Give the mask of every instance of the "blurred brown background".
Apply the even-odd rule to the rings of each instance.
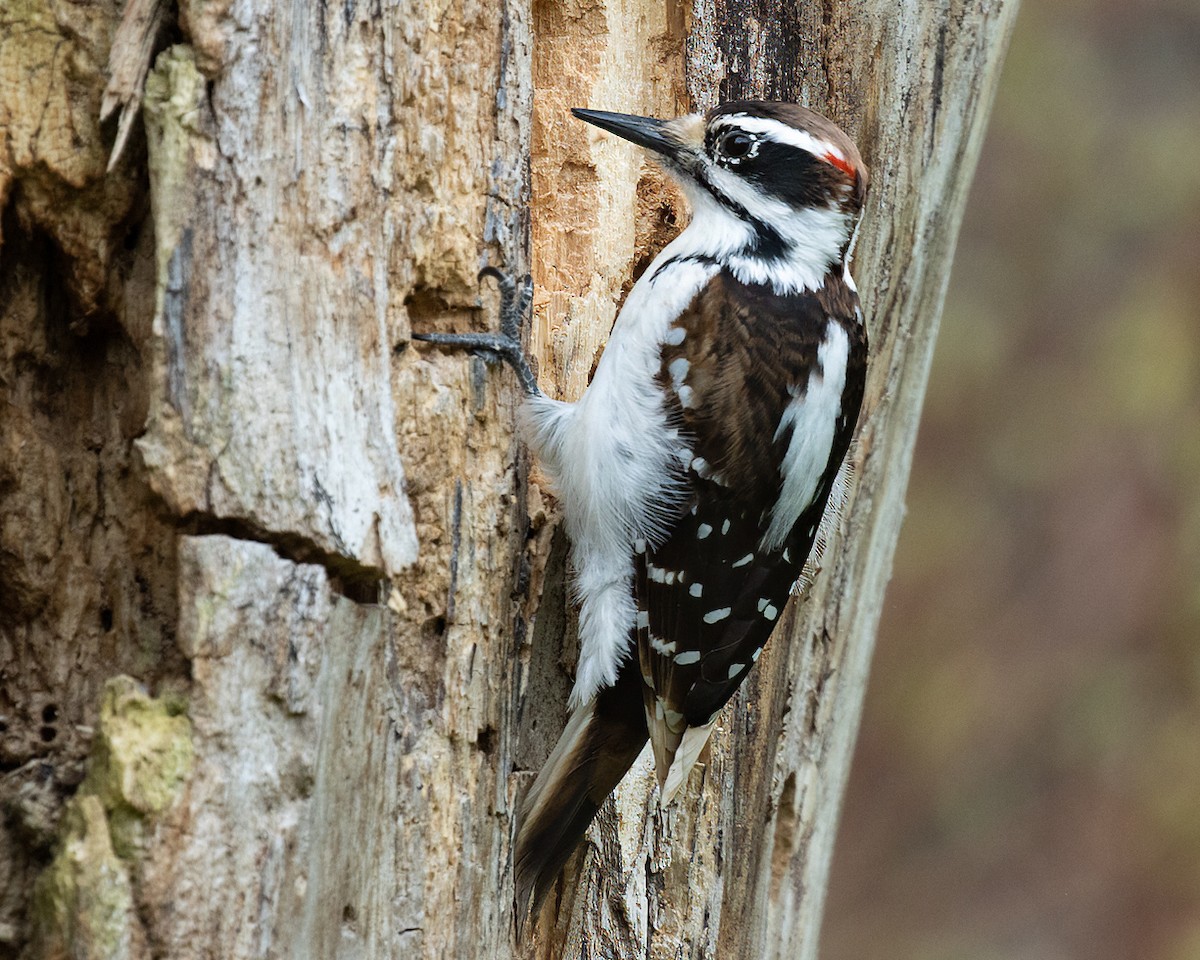
[[[825,921],[824,960],[1200,960],[1200,1],[1024,0],[961,238],[935,362],[896,566],[885,612],[839,839]]]

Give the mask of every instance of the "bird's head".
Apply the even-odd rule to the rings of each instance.
[[[795,104],[763,101],[738,101],[721,105],[708,112],[666,120],[583,109],[572,110],[576,117],[648,149],[682,186],[693,207],[693,219],[684,235],[696,252],[728,264],[745,279],[791,290],[815,287],[831,267],[845,263],[865,196],[868,174],[855,144],[839,127],[819,114]]]

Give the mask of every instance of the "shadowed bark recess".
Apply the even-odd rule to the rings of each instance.
[[[1015,4],[828,3],[467,0],[448,6],[112,1],[89,5],[29,0],[0,11],[0,386],[0,955],[42,957],[760,957],[814,955],[829,855],[949,262]],[[835,117],[860,143],[874,181],[856,265],[876,354],[856,459],[859,485],[813,590],[791,607],[747,688],[724,713],[705,762],[673,808],[658,814],[649,764],[637,764],[572,861],[523,955],[512,944],[510,841],[514,803],[560,732],[576,647],[558,516],[516,441],[516,384],[499,366],[410,344],[410,332],[496,328],[496,293],[475,280],[485,263],[536,278],[530,341],[546,391],[573,400],[585,387],[631,280],[686,218],[677,193],[633,150],[570,119],[572,105],[667,116],[743,95],[797,100]]]

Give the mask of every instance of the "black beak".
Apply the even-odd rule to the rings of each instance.
[[[575,117],[671,159],[679,153],[680,145],[676,139],[666,133],[666,121],[653,118],[577,108],[573,108],[571,112]]]

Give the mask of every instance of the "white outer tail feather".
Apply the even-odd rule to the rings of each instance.
[[[684,732],[664,782],[661,785],[660,806],[665,807],[672,803],[687,780],[711,734],[714,721],[699,727],[688,727]]]

